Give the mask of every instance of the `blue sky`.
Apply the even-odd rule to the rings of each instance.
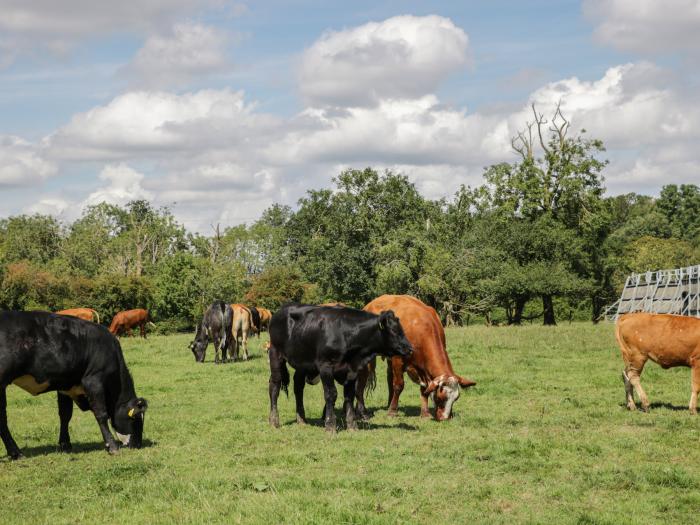
[[[324,186],[343,168],[368,166],[404,171],[428,197],[450,196],[461,184],[480,184],[483,165],[515,159],[508,140],[528,120],[531,101],[548,114],[559,99],[574,125],[605,141],[611,163],[606,176],[610,193],[629,191],[654,194],[666,182],[700,182],[695,144],[700,125],[695,68],[700,47],[700,2],[691,0],[665,2],[616,0],[493,2],[364,1],[352,2],[231,2],[224,0],[150,0],[122,5],[98,1],[0,0],[0,134],[0,216],[19,213],[50,213],[69,222],[86,206],[104,200],[121,204],[135,197],[170,206],[188,227],[203,231],[216,222],[227,225],[254,220],[272,201],[294,204],[307,188]]]

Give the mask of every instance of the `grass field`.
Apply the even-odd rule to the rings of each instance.
[[[457,371],[479,382],[456,402],[454,420],[444,423],[419,419],[418,387],[408,383],[401,400],[403,414],[396,418],[386,417],[384,365],[380,364],[377,390],[368,398],[376,416],[358,432],[326,433],[321,426],[321,386],[307,387],[306,408],[312,424],[302,428],[294,423],[294,400],[280,397],[281,430],[268,427],[267,364],[257,339],[252,344],[253,361],[220,366],[196,364],[187,347],[188,335],[121,340],[139,394],[149,399],[145,430],[146,448],[121,451],[115,458],[106,455],[93,415],[76,411],[71,426],[74,454],[55,453],[59,425],[54,394],[32,397],[15,387],[8,388],[10,428],[28,458],[15,462],[0,460],[0,523],[519,523],[691,523],[700,508],[700,419],[688,415],[689,369],[663,370],[651,363],[641,378],[652,403],[651,414],[625,411],[620,358],[611,325],[574,324],[555,327],[490,328],[476,327],[447,330],[448,349]]]

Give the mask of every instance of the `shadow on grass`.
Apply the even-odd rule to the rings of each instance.
[[[399,429],[411,431],[417,431],[418,427],[404,423],[393,424],[381,424],[372,422],[372,420],[363,420],[358,418],[357,423],[359,429],[363,430],[384,429]],[[337,422],[337,429],[345,431],[346,429],[345,415],[343,409],[336,409],[335,411]],[[316,427],[325,427],[325,419],[323,415],[319,418],[306,418],[306,425]],[[296,419],[283,423],[283,426],[297,425]],[[375,412],[370,411],[371,416],[373,416]]]
[[[674,405],[670,403],[664,402],[652,402],[650,405],[650,409],[663,409],[675,411],[689,411],[688,405],[682,406]]]
[[[92,442],[74,443],[71,451],[67,452],[59,451],[57,444],[26,447],[20,449],[25,458],[29,458],[53,454],[60,454],[73,455],[93,452],[98,451],[105,451],[105,446],[103,442],[99,441]],[[143,439],[141,449],[148,448],[157,445],[157,442],[146,439]],[[7,455],[1,461],[12,461]],[[120,447],[120,450],[127,449],[129,447]]]

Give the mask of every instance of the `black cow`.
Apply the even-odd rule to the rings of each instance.
[[[214,301],[206,311],[201,322],[197,325],[195,339],[190,343],[189,347],[194,355],[196,362],[204,362],[205,358],[206,350],[211,339],[214,345],[215,351],[215,363],[227,363],[227,351],[232,341],[232,329],[233,311],[231,306],[221,301]],[[219,352],[221,348],[222,360],[219,359]]]
[[[141,448],[145,413],[147,406],[146,400],[136,396],[132,379],[126,366],[118,340],[103,326],[76,318],[42,312],[1,312],[0,317],[0,435],[10,458],[17,459],[22,455],[8,428],[6,388],[11,382],[34,395],[50,391],[57,391],[60,423],[59,448],[66,451],[71,449],[68,427],[73,411],[73,401],[82,411],[92,410],[99,425],[108,453],[117,453],[117,444],[108,426],[108,420],[122,443],[132,448]]]
[[[378,315],[351,308],[287,304],[272,316],[269,329],[270,337],[269,357],[271,373],[269,382],[270,410],[269,421],[272,426],[279,427],[277,401],[281,387],[286,393],[289,382],[289,373],[286,366],[287,361],[295,370],[294,381],[297,421],[302,424],[306,422],[303,401],[304,382],[315,383],[319,376],[323,384],[325,403],[324,417],[326,430],[335,432],[336,424],[334,406],[337,396],[334,380],[344,385],[344,408],[348,429],[356,429],[354,404],[356,375],[375,355],[392,356],[409,356],[413,350],[393,312],[385,311]]]
[[[248,307],[251,313],[251,318],[253,325],[254,330],[259,338],[260,337],[261,329],[261,319],[260,314],[256,307],[250,306],[252,307]]]

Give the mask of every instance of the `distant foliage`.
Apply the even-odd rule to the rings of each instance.
[[[244,302],[276,310],[283,302],[341,302],[359,308],[380,294],[413,294],[435,308],[448,325],[480,320],[490,323],[556,322],[557,318],[598,318],[604,306],[615,300],[628,272],[700,264],[700,188],[691,184],[664,186],[658,198],[634,194],[605,197],[603,144],[581,132],[574,135],[558,106],[548,119],[533,107],[533,118],[512,141],[516,161],[487,166],[481,187],[462,187],[451,199],[430,200],[422,196],[406,176],[389,171],[346,169],[333,180],[333,188],[310,189],[294,209],[275,203],[254,224],[214,229],[206,234],[187,232],[167,208],[155,208],[147,201],[134,201],[123,207],[105,204],[89,207],[77,221],[66,225],[44,215],[23,215],[0,220],[0,308],[57,310],[72,307],[95,307],[106,324],[119,309],[148,308],[162,331],[191,329],[211,301]]]

